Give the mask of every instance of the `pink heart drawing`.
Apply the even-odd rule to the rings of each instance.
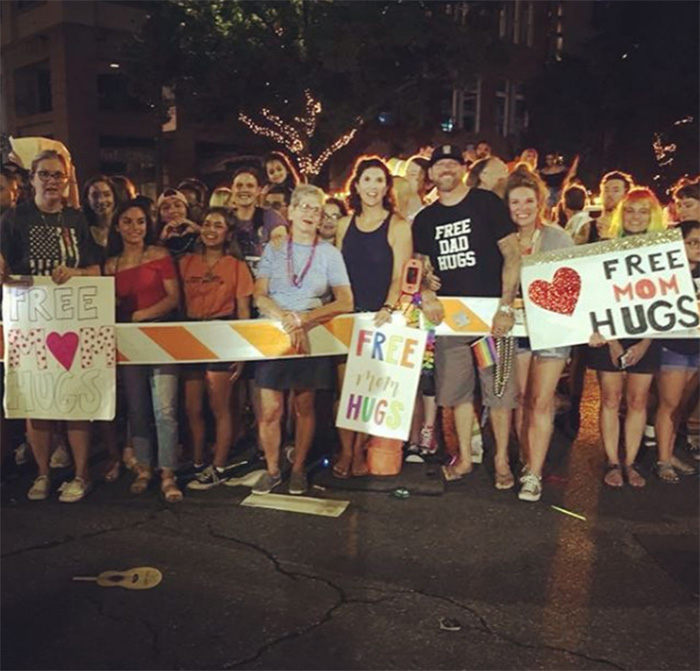
[[[75,332],[68,332],[61,335],[56,332],[50,332],[46,339],[46,345],[58,362],[68,371],[69,371],[73,363],[79,343],[79,335]]]

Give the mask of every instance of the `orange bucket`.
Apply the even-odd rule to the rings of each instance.
[[[367,446],[367,462],[370,474],[378,476],[392,476],[400,473],[403,458],[403,454],[402,450],[403,444],[401,440],[370,436]]]

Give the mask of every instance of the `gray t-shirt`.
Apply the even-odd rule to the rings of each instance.
[[[269,278],[268,294],[282,309],[293,311],[307,311],[321,306],[331,287],[350,286],[350,282],[342,255],[339,250],[329,243],[320,241],[313,252],[313,246],[294,242],[291,246],[292,254],[292,265],[291,274],[301,276],[312,252],[314,257],[298,288],[293,284],[288,263],[288,244],[277,245],[268,244],[265,248],[257,270],[257,278]]]

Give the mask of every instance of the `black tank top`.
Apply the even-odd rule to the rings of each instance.
[[[356,215],[352,217],[342,245],[342,253],[346,264],[353,293],[356,311],[378,311],[385,302],[392,278],[393,270],[393,251],[388,241],[388,233],[391,216],[390,213],[378,228],[371,232],[361,232],[356,225]]]

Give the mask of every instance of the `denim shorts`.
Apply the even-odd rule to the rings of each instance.
[[[689,370],[696,371],[700,366],[700,352],[697,351],[692,354],[681,354],[662,346],[661,355],[661,370]]]
[[[556,347],[538,350],[532,350],[530,344],[529,338],[521,338],[517,338],[517,343],[516,354],[520,355],[530,352],[538,358],[550,358],[567,360],[571,354],[571,346]]]

